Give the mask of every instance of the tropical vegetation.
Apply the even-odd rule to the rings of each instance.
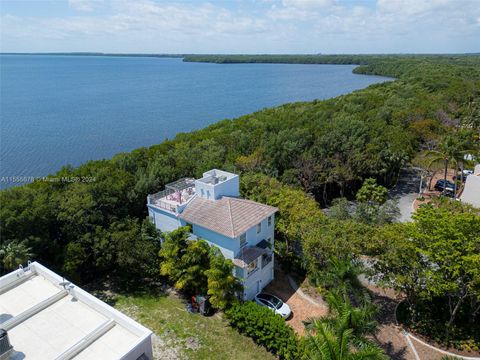
[[[443,343],[468,349],[478,349],[480,342],[479,329],[480,310],[480,210],[455,202],[444,200],[436,203],[422,206],[415,215],[412,223],[406,223],[384,228],[378,234],[378,240],[385,249],[377,258],[375,265],[375,278],[405,295],[405,301],[399,314],[401,320],[414,329]]]
[[[167,277],[177,290],[182,291],[186,296],[199,295],[209,295],[209,300],[214,307],[220,309],[224,309],[230,306],[237,298],[237,292],[242,291],[242,287],[238,280],[233,274],[234,266],[231,260],[225,259],[218,249],[209,245],[205,240],[199,239],[195,241],[188,240],[190,233],[189,227],[182,227],[174,231],[165,234],[162,246],[159,252],[160,260],[160,274]]]
[[[480,216],[477,210],[465,205],[447,201],[421,207],[412,223],[397,224],[398,209],[394,201],[386,200],[386,189],[394,185],[402,168],[414,158],[424,157],[428,164],[456,171],[472,165],[464,155],[476,155],[480,139],[480,56],[453,55],[445,56],[370,56],[366,55],[332,56],[187,56],[185,61],[328,63],[357,64],[356,73],[390,76],[395,79],[328,100],[287,104],[229,120],[224,120],[201,130],[182,134],[153,146],[119,154],[108,160],[91,161],[78,167],[66,166],[47,179],[90,177],[96,181],[84,182],[40,181],[0,192],[0,271],[4,273],[33,257],[56,270],[84,283],[100,277],[113,275],[128,280],[164,276],[178,289],[185,292],[207,292],[216,307],[223,308],[231,303],[237,285],[230,275],[234,267],[202,241],[188,243],[185,230],[170,234],[159,234],[147,219],[146,196],[162,189],[165,184],[183,177],[197,177],[210,168],[220,168],[241,173],[241,194],[248,198],[273,205],[280,209],[276,221],[276,254],[284,268],[305,273],[314,284],[328,293],[332,288],[329,276],[340,276],[348,295],[345,299],[358,307],[368,300],[356,295],[350,278],[361,255],[375,259],[374,278],[406,295],[402,314],[404,323],[419,332],[455,346],[478,344],[479,288]],[[343,355],[360,351],[351,326],[332,325],[321,320],[305,348],[337,344]]]
[[[241,333],[251,338],[258,344],[263,346],[276,355],[281,359],[292,360],[299,359],[302,355],[302,347],[299,339],[292,328],[286,324],[283,318],[269,309],[259,305],[254,302],[247,302],[243,303],[237,303],[226,312],[226,316],[231,325]]]

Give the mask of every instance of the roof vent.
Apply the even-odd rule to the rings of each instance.
[[[7,331],[3,329],[0,329],[0,360],[4,360],[8,359],[10,355],[13,350],[13,348],[10,343]]]
[[[61,286],[65,289],[67,289],[67,287],[70,287],[71,283],[71,282],[67,280],[66,281],[64,277],[63,277],[61,282],[59,282],[59,286]]]

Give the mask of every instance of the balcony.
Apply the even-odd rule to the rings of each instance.
[[[155,194],[148,195],[147,199],[147,203],[161,209],[177,214],[181,208],[195,196],[195,180],[191,178],[185,178],[180,180],[170,183],[165,186],[165,190],[159,192]]]
[[[259,267],[257,263],[255,266],[255,267],[250,270],[250,268],[247,272],[247,277],[250,277],[251,276],[259,270]]]
[[[237,266],[246,270],[247,277],[251,276],[255,273],[269,264],[273,259],[273,254],[267,250],[257,246],[251,247],[245,247],[241,249],[239,254],[233,259],[233,263]]]
[[[262,268],[266,267],[273,259],[273,254],[271,253],[267,253],[262,256]]]

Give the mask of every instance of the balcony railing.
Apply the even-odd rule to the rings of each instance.
[[[251,276],[259,270],[258,264],[255,268],[249,271],[248,270],[247,277],[249,277]]]
[[[195,193],[195,188],[192,186],[188,186],[191,183],[186,181],[188,180],[183,180],[184,182],[183,186],[187,186],[179,190],[174,190],[171,185],[167,185],[166,189],[155,194],[148,195],[147,200],[148,204],[163,209],[167,210],[174,213],[177,213],[180,207],[184,205],[188,202],[194,197]]]
[[[262,257],[262,268],[263,268],[269,264],[273,259],[273,255],[271,254],[264,254]]]

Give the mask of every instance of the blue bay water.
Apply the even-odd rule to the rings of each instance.
[[[66,164],[77,165],[92,159],[109,158],[117,153],[159,143],[177,133],[201,128],[225,118],[231,118],[288,102],[332,98],[388,79],[381,77],[352,74],[353,65],[242,64],[228,64],[188,63],[175,58],[19,55],[0,55],[0,177],[36,177],[54,173]],[[15,184],[2,181],[1,188]]]

